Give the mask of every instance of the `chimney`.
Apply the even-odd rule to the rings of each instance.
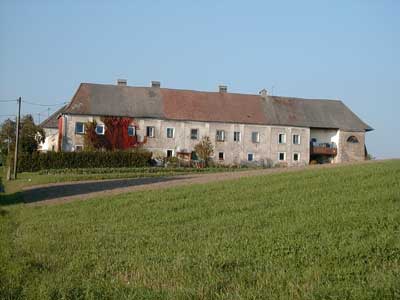
[[[227,93],[227,89],[228,89],[226,85],[219,85],[219,92],[222,93]]]
[[[117,85],[120,86],[127,86],[127,80],[125,79],[117,79]]]
[[[264,97],[268,96],[268,93],[266,89],[261,89],[263,90],[259,91],[259,94]]]
[[[160,88],[161,84],[160,81],[151,81],[151,87],[156,88]]]

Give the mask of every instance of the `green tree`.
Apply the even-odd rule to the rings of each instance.
[[[45,141],[45,133],[42,127],[35,124],[32,115],[29,114],[22,117],[20,127],[21,125],[20,134],[20,138],[21,152],[32,154],[33,152],[37,151],[39,144]]]
[[[203,136],[199,143],[195,145],[195,151],[200,158],[200,159],[204,160],[204,161],[206,164],[207,165],[210,158],[213,154],[214,152],[214,148],[210,139],[208,136]]]
[[[15,136],[15,132],[16,125],[15,121],[11,120],[12,119],[7,119],[1,124],[0,133],[0,156],[1,154],[0,160],[4,163],[5,163],[8,153],[12,152],[14,150]]]

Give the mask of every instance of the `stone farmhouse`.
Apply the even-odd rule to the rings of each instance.
[[[134,122],[127,129],[127,134],[144,142],[143,147],[151,151],[163,152],[167,157],[174,156],[189,159],[193,156],[194,147],[203,136],[209,136],[214,144],[214,161],[224,164],[257,163],[283,163],[291,166],[308,164],[312,161],[337,163],[339,162],[364,160],[366,156],[365,133],[373,129],[356,116],[343,102],[335,100],[315,100],[269,95],[265,89],[254,95],[248,94],[229,93],[226,86],[219,86],[218,92],[210,92],[161,88],[160,83],[154,80],[150,87],[128,87],[126,80],[118,80],[117,85],[82,83],[69,103],[41,124],[51,133],[46,140],[44,150],[79,151],[83,150],[84,144],[85,123],[93,120],[97,121],[96,134],[103,135],[107,129],[102,121],[102,117],[113,116],[133,118]]]

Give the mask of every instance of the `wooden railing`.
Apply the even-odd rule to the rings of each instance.
[[[311,146],[310,151],[313,156],[313,154],[326,155],[337,155],[337,148],[330,147],[316,146]]]

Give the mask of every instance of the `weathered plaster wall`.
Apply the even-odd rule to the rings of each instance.
[[[155,126],[155,138],[148,138],[144,148],[154,151],[158,151],[166,153],[167,150],[173,150],[174,154],[178,151],[193,151],[195,146],[203,136],[209,136],[215,147],[214,154],[214,160],[223,164],[236,164],[247,160],[248,153],[253,153],[255,161],[261,162],[262,161],[266,162],[270,160],[274,163],[278,163],[278,152],[286,152],[286,163],[289,165],[304,165],[309,163],[309,150],[310,130],[307,128],[270,126],[239,124],[183,121],[160,120],[155,119],[135,119],[138,126],[137,133],[139,137],[139,141],[143,141],[145,135],[147,126]],[[63,151],[74,151],[76,145],[83,145],[83,135],[75,134],[75,123],[95,120],[101,124],[100,117],[67,115],[63,141]],[[225,130],[225,142],[220,142],[216,141],[216,130]],[[196,141],[190,138],[191,129],[199,129],[199,137]],[[292,134],[300,134],[300,145],[295,145],[292,144]],[[286,144],[278,144],[278,137],[279,133],[286,133]],[[259,132],[260,140],[257,144],[252,142],[252,132]],[[239,142],[233,141],[234,131],[238,131],[242,134]],[[167,128],[174,128],[174,138],[167,138]],[[218,152],[224,152],[224,161],[218,161]],[[300,157],[298,162],[293,161],[293,153],[299,153]]]
[[[339,139],[339,130],[335,129],[316,129],[312,128],[314,129],[310,129],[310,140],[313,138],[317,139],[317,143],[330,143],[334,142],[337,146],[338,145]]]
[[[365,160],[365,148],[364,150],[365,142],[365,132],[353,132],[339,131],[339,141],[338,152],[336,162],[359,161]],[[353,143],[346,141],[350,136],[354,136],[358,139],[358,143]]]

